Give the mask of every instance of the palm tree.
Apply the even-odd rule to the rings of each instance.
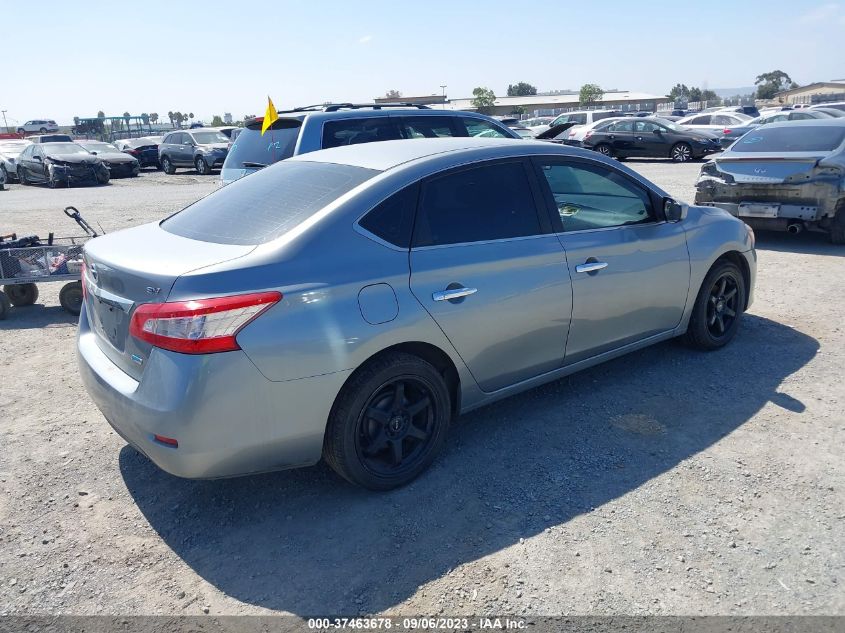
[[[149,116],[150,120],[153,124],[157,123],[159,117],[158,113],[154,112],[151,112]]]
[[[174,122],[174,114],[172,111],[168,111],[168,115],[171,125],[171,127],[175,127]]]

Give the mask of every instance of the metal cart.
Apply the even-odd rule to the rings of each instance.
[[[82,253],[84,242],[99,235],[81,216],[75,207],[66,207],[63,212],[75,221],[84,232],[84,236],[56,237],[51,233],[46,241],[34,236],[18,237],[14,234],[0,237],[0,283],[2,287],[0,294],[0,320],[5,319],[11,307],[32,305],[39,298],[38,284],[50,282],[66,282],[60,291],[59,300],[64,309],[77,316],[80,312],[83,298],[81,281]]]

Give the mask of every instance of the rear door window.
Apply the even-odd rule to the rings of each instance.
[[[160,226],[168,232],[195,240],[225,244],[246,245],[258,245],[280,237],[338,198],[379,173],[380,171],[345,165],[316,162],[282,161],[270,168],[259,171],[248,178],[239,180],[218,190],[163,221]]]
[[[395,117],[403,137],[408,139],[417,138],[453,137],[459,135],[458,130],[452,117],[442,116],[424,116],[410,117],[403,116],[399,117]]]
[[[513,138],[500,128],[494,124],[486,120],[469,117],[463,117],[459,120],[465,127],[467,136],[486,138]]]
[[[414,185],[407,188],[385,200],[370,211],[358,222],[361,227],[383,240],[398,247],[408,248],[410,244],[415,210],[418,197],[418,187]]]
[[[322,147],[326,148],[390,140],[397,140],[401,138],[394,120],[388,116],[355,119],[343,119],[326,121],[323,125]]]
[[[695,125],[709,125],[711,121],[711,115],[705,115],[704,116],[694,117],[688,124]]]
[[[443,245],[524,237],[543,233],[525,165],[521,160],[512,162],[496,163],[465,169],[434,178],[423,185],[414,230],[413,245],[417,247]]]

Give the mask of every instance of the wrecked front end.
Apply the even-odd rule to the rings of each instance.
[[[755,229],[799,232],[804,229],[827,231],[845,195],[845,165],[829,162],[818,156],[799,156],[786,158],[782,155],[768,156],[744,156],[740,158],[721,157],[707,163],[702,168],[696,187],[695,204],[721,208],[743,220]]]
[[[65,161],[51,158],[47,164],[48,180],[54,183],[69,186],[77,184],[95,184],[107,182],[109,178],[109,172],[103,163]]]

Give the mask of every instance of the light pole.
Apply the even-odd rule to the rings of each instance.
[[[8,127],[5,114],[6,114],[7,110],[2,110],[2,114],[4,122],[4,128],[7,133],[8,131]]]
[[[445,108],[445,90],[447,87],[447,85],[440,85],[442,92],[443,99],[442,106],[444,110]]]

